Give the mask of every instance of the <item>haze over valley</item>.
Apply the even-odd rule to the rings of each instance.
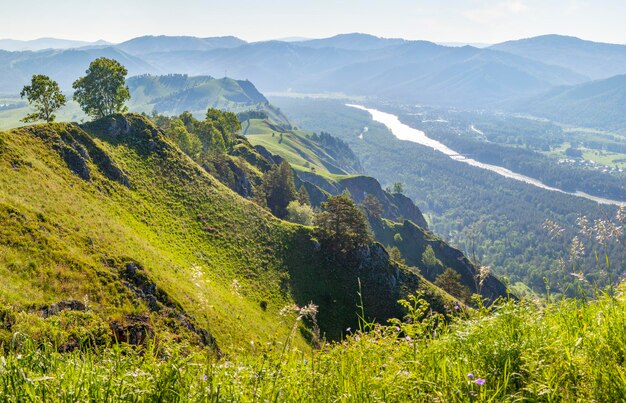
[[[462,0],[453,5],[364,2],[249,3],[112,1],[107,5],[52,1],[43,5],[27,0],[7,5],[6,27],[0,30],[0,275],[6,280],[0,290],[0,400],[65,401],[621,401],[626,393],[626,327],[626,48],[622,18],[626,5],[604,0],[593,6],[576,2]]]

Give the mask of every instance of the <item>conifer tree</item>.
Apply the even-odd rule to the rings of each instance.
[[[316,216],[317,234],[321,241],[334,251],[341,253],[346,253],[356,248],[368,245],[372,242],[372,236],[364,214],[346,194],[328,197],[328,200],[321,205],[322,211]]]

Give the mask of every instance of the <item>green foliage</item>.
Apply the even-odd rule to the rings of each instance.
[[[224,112],[214,108],[208,108],[206,115],[206,121],[210,122],[218,129],[222,136],[226,148],[231,149],[235,142],[235,137],[238,132],[241,131],[241,124],[235,113],[231,112]]]
[[[453,296],[464,302],[469,303],[471,295],[469,288],[465,286],[461,283],[461,275],[450,268],[446,268],[443,272],[436,277],[435,281],[435,285],[441,288]]]
[[[433,249],[431,245],[427,245],[422,255],[422,262],[425,267],[429,269],[434,270],[442,269],[443,265],[441,261],[437,258]]]
[[[294,183],[292,168],[286,160],[283,160],[280,165],[273,165],[271,169],[264,175],[263,182],[264,192],[266,199],[267,206],[276,217],[283,218],[287,216],[287,207],[291,201],[296,200],[297,194]]]
[[[189,133],[186,126],[181,119],[172,119],[165,131],[166,136],[173,140],[185,153],[193,158],[197,158],[202,148],[202,144],[197,135],[193,135]]]
[[[29,103],[35,108],[36,112],[28,115],[21,120],[24,122],[33,122],[38,120],[42,120],[46,122],[51,122],[55,120],[54,110],[55,111],[66,104],[66,98],[61,92],[57,82],[52,80],[47,75],[32,75],[31,84],[24,87],[20,94],[22,98],[26,97]]]
[[[374,219],[379,220],[382,218],[383,210],[382,204],[380,202],[376,197],[368,193],[365,196],[362,202],[362,204],[368,216]]]
[[[402,194],[404,191],[404,187],[402,183],[400,182],[395,182],[392,187],[392,193],[398,193]]]
[[[80,105],[84,112],[88,115],[96,119],[126,111],[125,102],[130,99],[130,94],[128,86],[124,83],[127,73],[127,69],[115,60],[102,57],[92,61],[86,72],[86,76],[80,78],[73,83],[73,88],[75,89],[74,98]]]
[[[275,344],[255,345],[253,353],[232,355],[217,361],[200,352],[192,353],[174,346],[162,348],[154,347],[141,352],[119,346],[93,351],[60,354],[48,344],[25,343],[3,357],[0,395],[14,402],[27,395],[31,401],[45,401],[67,396],[73,401],[295,401],[395,402],[436,400],[450,402],[588,401],[621,402],[626,392],[624,365],[626,308],[625,300],[604,296],[593,302],[569,300],[546,304],[534,300],[502,301],[492,310],[464,311],[457,305],[458,315],[448,322],[440,314],[433,314],[428,303],[418,296],[412,296],[400,302],[407,310],[406,318],[384,327],[365,323],[370,332],[350,331],[345,341],[328,345],[319,350],[302,350],[290,347],[293,337],[287,336]],[[299,310],[285,314],[285,319],[291,326],[303,317]]]
[[[405,260],[404,260],[400,251],[396,246],[394,246],[387,249],[390,257],[393,261],[403,264],[406,264]]]
[[[298,202],[303,205],[311,205],[310,197],[308,192],[303,183],[299,188],[298,193]]]
[[[310,226],[315,222],[315,212],[312,207],[308,204],[301,204],[299,201],[295,200],[289,203],[286,209],[287,214],[286,216],[286,220],[303,225]]]
[[[372,235],[366,219],[363,213],[347,195],[341,193],[341,195],[329,197],[327,201],[321,204],[322,211],[316,215],[316,219],[317,231],[319,239],[331,249],[340,253],[344,253],[369,244],[372,242]]]

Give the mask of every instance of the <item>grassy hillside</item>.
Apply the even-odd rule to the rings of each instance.
[[[173,75],[157,76],[145,75],[128,78],[127,83],[131,92],[132,103],[130,107],[131,111],[150,113],[154,110],[169,115],[178,115],[185,111],[203,115],[209,107],[234,111],[250,109],[257,106],[261,107],[269,102],[250,82],[226,78],[218,79],[207,76],[190,77],[186,75],[174,74]]]
[[[384,249],[372,245],[371,251],[345,262],[330,260],[312,239],[312,229],[279,221],[266,211],[229,190],[165,139],[160,131],[139,115],[117,116],[80,127],[63,123],[33,126],[0,133],[0,275],[6,280],[0,292],[0,302],[18,313],[18,323],[8,330],[39,334],[45,326],[54,327],[57,316],[41,317],[38,312],[57,311],[70,304],[73,310],[92,312],[102,342],[116,322],[128,332],[139,327],[163,340],[196,340],[209,332],[224,352],[285,337],[292,329],[278,314],[285,306],[319,304],[318,325],[329,338],[338,338],[346,327],[356,325],[357,278],[361,278],[363,298],[372,316],[381,320],[403,314],[395,301],[415,289],[435,290],[425,280],[391,263]],[[441,307],[446,300],[436,291],[429,292]],[[298,333],[295,343],[304,346],[304,337]],[[5,342],[11,338],[11,332],[2,335]],[[64,334],[59,343],[73,336]]]
[[[141,75],[128,78],[127,83],[131,93],[131,99],[127,105],[129,111],[134,112],[151,114],[155,111],[167,115],[178,115],[185,111],[189,111],[198,117],[203,118],[208,108],[216,108],[235,112],[256,111],[264,114],[276,122],[289,128],[289,121],[278,109],[269,104],[267,100],[256,88],[251,82],[244,80],[236,80],[228,78],[217,79],[207,76],[198,76],[192,77],[180,74],[158,76],[152,75]],[[0,131],[24,125],[20,120],[33,111],[19,96],[0,97]],[[88,119],[76,102],[70,101],[56,113],[58,121],[81,122]],[[71,94],[67,94],[67,99],[71,100]]]
[[[616,297],[605,295],[593,302],[573,301],[550,302],[526,301],[516,304],[511,301],[498,305],[495,309],[460,315],[451,323],[445,324],[439,317],[425,314],[429,306],[414,301],[413,322],[390,327],[365,328],[366,333],[356,331],[343,343],[331,345],[317,351],[283,350],[282,346],[259,347],[255,355],[234,357],[215,362],[202,355],[187,355],[174,351],[168,359],[161,359],[150,354],[140,355],[127,350],[106,350],[102,352],[61,354],[48,350],[41,351],[29,346],[4,358],[0,396],[12,398],[27,396],[34,401],[45,401],[56,395],[60,399],[110,401],[235,401],[317,402],[324,401],[359,402],[443,401],[447,402],[592,401],[613,402],[622,401],[626,391],[626,373],[623,360],[626,349],[623,334],[626,329],[626,301],[621,293]]]
[[[279,155],[290,163],[295,169],[303,171],[311,171],[328,177],[332,180],[335,175],[342,175],[357,174],[361,168],[357,158],[348,147],[328,147],[311,137],[313,133],[300,130],[294,130],[286,129],[279,124],[273,123],[267,119],[250,119],[242,124],[243,133],[253,145],[261,145],[273,154]]]
[[[407,265],[417,268],[430,281],[434,281],[446,268],[450,268],[459,274],[462,282],[471,292],[481,294],[491,300],[506,295],[506,286],[493,276],[487,276],[483,290],[477,286],[477,268],[459,251],[451,247],[428,230],[428,225],[421,212],[410,199],[402,194],[383,190],[376,179],[363,175],[351,175],[329,171],[328,167],[345,166],[345,161],[359,161],[345,143],[341,143],[349,153],[339,156],[334,153],[331,157],[317,142],[310,132],[299,130],[285,130],[266,120],[249,120],[243,125],[250,143],[258,147],[262,146],[271,153],[287,160],[295,169],[298,181],[307,187],[312,205],[319,207],[328,195],[337,195],[347,190],[355,202],[363,203],[366,195],[373,196],[380,203],[381,217],[370,216],[369,221],[376,240],[386,246],[398,248]],[[430,266],[424,263],[423,256],[429,246],[440,263]]]

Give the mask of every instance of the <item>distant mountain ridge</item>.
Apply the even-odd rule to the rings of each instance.
[[[626,75],[619,75],[606,79],[593,81],[573,86],[567,86],[557,87],[539,95],[516,102],[510,107],[514,110],[526,112],[538,116],[565,123],[608,130],[626,131]]]
[[[0,49],[8,51],[36,51],[48,49],[62,49],[77,48],[87,46],[92,46],[111,45],[111,43],[103,40],[99,40],[94,42],[83,41],[54,38],[37,38],[39,39],[29,40],[0,39]]]
[[[491,46],[490,49],[495,49],[553,65],[561,66],[594,79],[600,79],[626,73],[626,45],[593,42],[574,37],[557,35],[546,35],[525,39],[505,42]]]
[[[558,86],[577,85],[595,77],[626,70],[626,46],[594,43],[573,38],[550,36],[500,44],[483,49],[470,46],[454,47],[438,45],[432,42],[382,38],[370,35],[354,33],[338,35],[330,38],[288,42],[281,41],[247,42],[235,37],[200,38],[185,36],[143,36],[112,46],[33,52],[0,52],[0,93],[17,93],[33,74],[46,73],[59,82],[64,90],[69,90],[72,82],[83,73],[91,59],[103,56],[117,59],[129,69],[129,75],[170,73],[219,77],[225,76],[252,80],[262,91],[285,92],[340,92],[351,95],[380,97],[404,102],[459,107],[499,107],[513,100],[541,94]]]
[[[202,38],[187,36],[141,36],[115,45],[115,47],[131,54],[139,55],[157,52],[184,51],[198,51],[222,48],[227,48],[236,47],[247,43],[247,42],[233,36]]]
[[[58,82],[62,90],[70,90],[72,84],[76,79],[84,74],[91,61],[99,57],[107,57],[117,60],[128,69],[129,75],[133,75],[154,72],[154,68],[143,60],[113,47],[97,47],[95,48],[76,49],[15,52],[0,51],[0,94],[17,94],[34,74],[46,74]]]
[[[506,53],[487,49],[479,49],[467,46],[459,48],[447,47],[424,41],[410,41],[379,38],[358,33],[325,39],[290,43],[275,41],[250,43],[235,47],[206,50],[183,50],[142,54],[142,58],[156,69],[164,73],[207,74],[217,76],[226,73],[230,76],[250,79],[264,91],[341,92],[356,95],[391,97],[411,102],[463,105],[486,105],[516,96],[542,92],[556,85],[576,84],[586,81],[587,77],[557,66],[552,66]]]
[[[372,50],[381,49],[386,47],[399,45],[407,42],[407,40],[399,38],[383,38],[367,34],[359,33],[354,33],[350,34],[340,34],[329,38],[317,39],[312,39],[301,41],[296,41],[292,43],[302,46],[316,48],[328,47],[351,50]]]

